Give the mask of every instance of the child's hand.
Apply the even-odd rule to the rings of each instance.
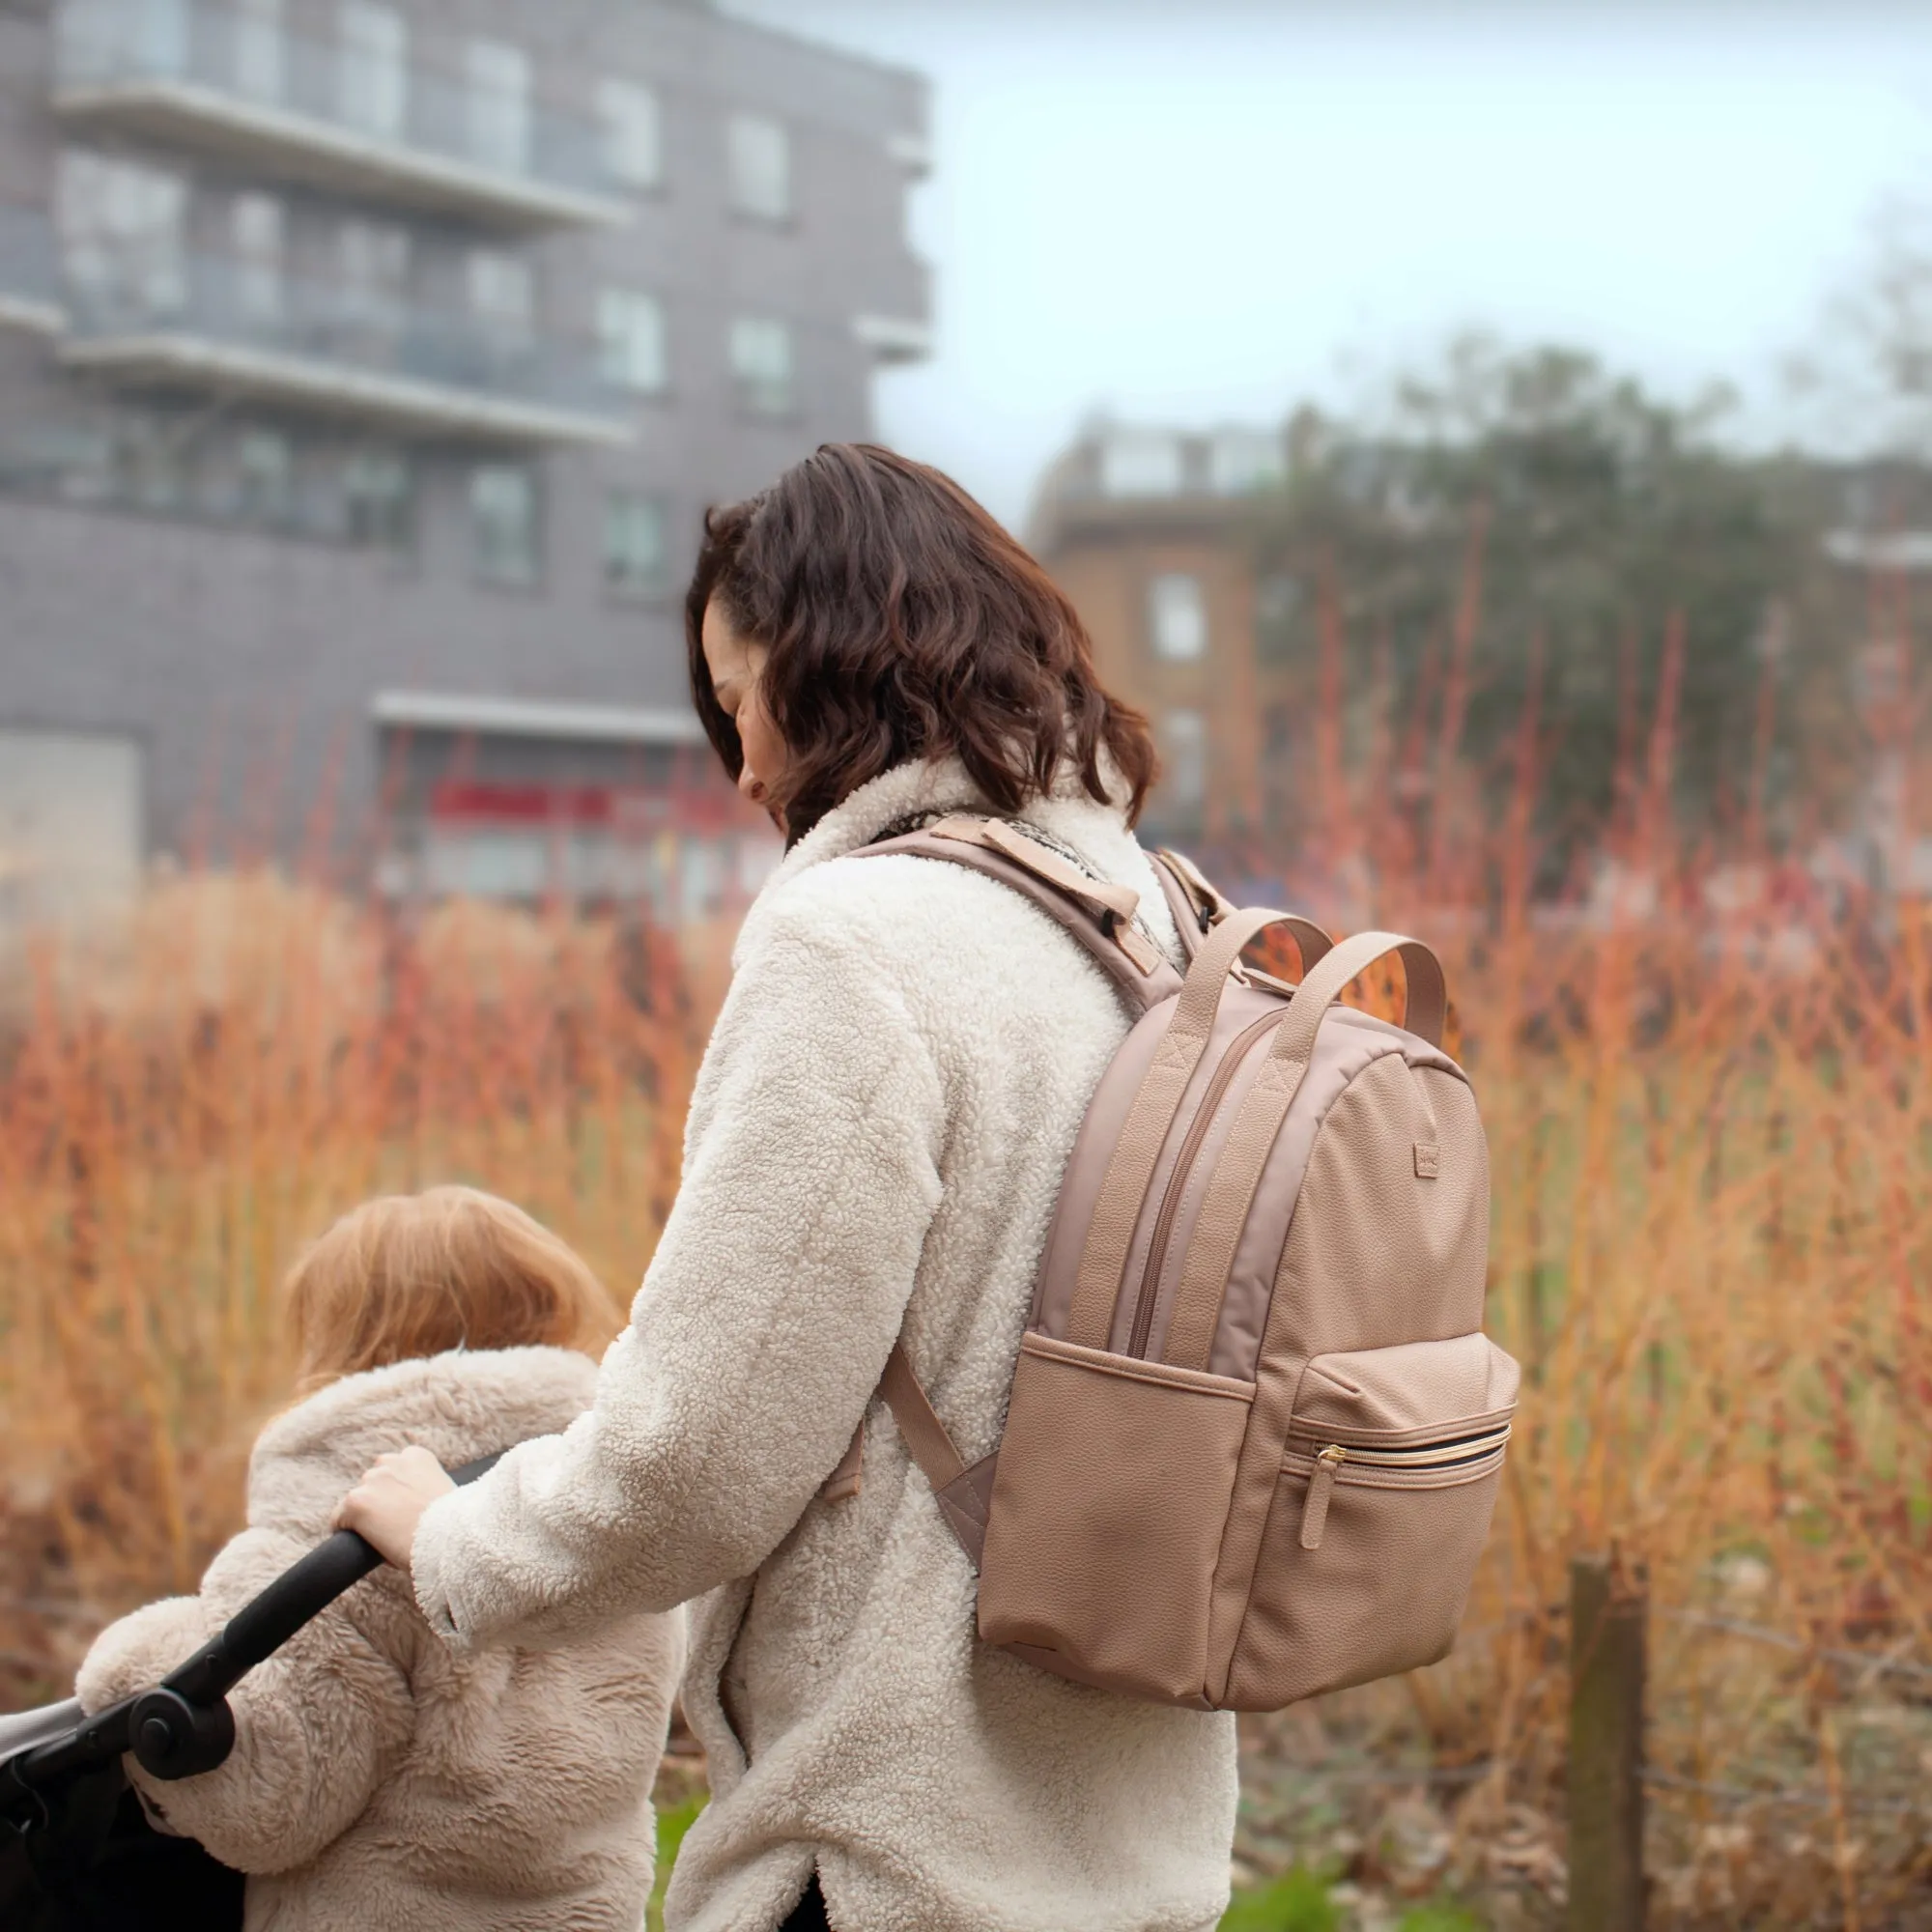
[[[414,1446],[382,1455],[360,1482],[337,1504],[332,1527],[352,1529],[363,1536],[391,1565],[408,1574],[417,1524],[430,1504],[456,1486],[434,1456],[425,1448]]]

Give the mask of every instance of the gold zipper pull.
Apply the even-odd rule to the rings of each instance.
[[[1342,1444],[1332,1444],[1320,1451],[1307,1492],[1299,1540],[1301,1548],[1311,1550],[1319,1548],[1322,1541],[1331,1494],[1338,1469],[1347,1460],[1348,1451]]]

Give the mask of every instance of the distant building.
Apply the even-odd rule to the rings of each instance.
[[[1196,432],[1103,421],[1090,428],[1043,473],[1030,516],[1029,542],[1088,622],[1103,681],[1151,716],[1167,774],[1147,816],[1154,837],[1208,843],[1281,834],[1306,815],[1308,774],[1294,771],[1295,712],[1311,702],[1310,673],[1267,646],[1309,594],[1307,584],[1260,566],[1262,520],[1281,517],[1280,487],[1321,465],[1353,502],[1376,505],[1386,528],[1421,538],[1441,532],[1414,486],[1415,451],[1398,444],[1337,439],[1307,413],[1277,430],[1247,426]],[[1789,601],[1768,610],[1759,648],[1766,657],[1802,654],[1788,704],[1811,743],[1805,785],[1843,829],[1833,864],[1885,892],[1932,892],[1932,840],[1908,827],[1908,778],[1932,753],[1923,704],[1911,700],[1928,670],[1917,655],[1912,615],[1932,574],[1932,465],[1893,460],[1843,463],[1779,458],[1764,471],[1793,527],[1809,532]]]
[[[686,0],[0,0],[0,912],[46,910],[125,887],[150,854],[216,846],[364,855],[387,891],[648,893],[672,911],[707,902],[770,848],[706,761],[684,689],[679,583],[705,504],[751,491],[821,441],[866,435],[873,368],[927,351],[928,275],[904,240],[903,191],[927,164],[923,81],[729,18]]]
[[[1263,596],[1247,537],[1255,493],[1279,483],[1286,473],[1287,447],[1280,434],[1242,428],[1198,434],[1105,423],[1089,432],[1048,469],[1037,493],[1029,532],[1033,549],[1078,608],[1092,634],[1102,682],[1150,715],[1167,775],[1147,817],[1157,838],[1219,839],[1261,824],[1263,765],[1272,688],[1255,649],[1259,600]]]

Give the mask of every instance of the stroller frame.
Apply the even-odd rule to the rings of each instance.
[[[106,1817],[128,1793],[123,1760],[129,1755],[151,1776],[168,1781],[205,1774],[225,1763],[235,1744],[235,1720],[227,1696],[242,1678],[384,1560],[361,1535],[344,1529],[327,1538],[239,1610],[216,1634],[155,1687],[87,1717],[75,1699],[0,1719],[0,1895],[5,1892],[6,1866],[24,1861],[39,1874],[42,1893],[60,1889],[63,1881],[46,1877],[64,1864],[55,1841],[64,1831],[106,1838]],[[105,1923],[100,1915],[77,1906],[43,1920],[48,1925]],[[475,1481],[500,1461],[501,1451],[450,1472],[458,1485]],[[93,1804],[62,1803],[91,1786],[96,1790]],[[70,1824],[78,1815],[92,1824]]]

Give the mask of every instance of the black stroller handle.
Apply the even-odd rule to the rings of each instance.
[[[164,1780],[189,1776],[218,1768],[234,1747],[234,1720],[225,1697],[241,1679],[385,1560],[356,1532],[341,1529],[311,1550],[233,1615],[224,1628],[166,1677],[161,1685],[86,1718],[70,1732],[0,1764],[0,1814],[34,1810],[34,1793],[131,1753],[148,1773]],[[504,1450],[451,1470],[452,1481],[463,1486],[483,1477],[500,1460]]]

